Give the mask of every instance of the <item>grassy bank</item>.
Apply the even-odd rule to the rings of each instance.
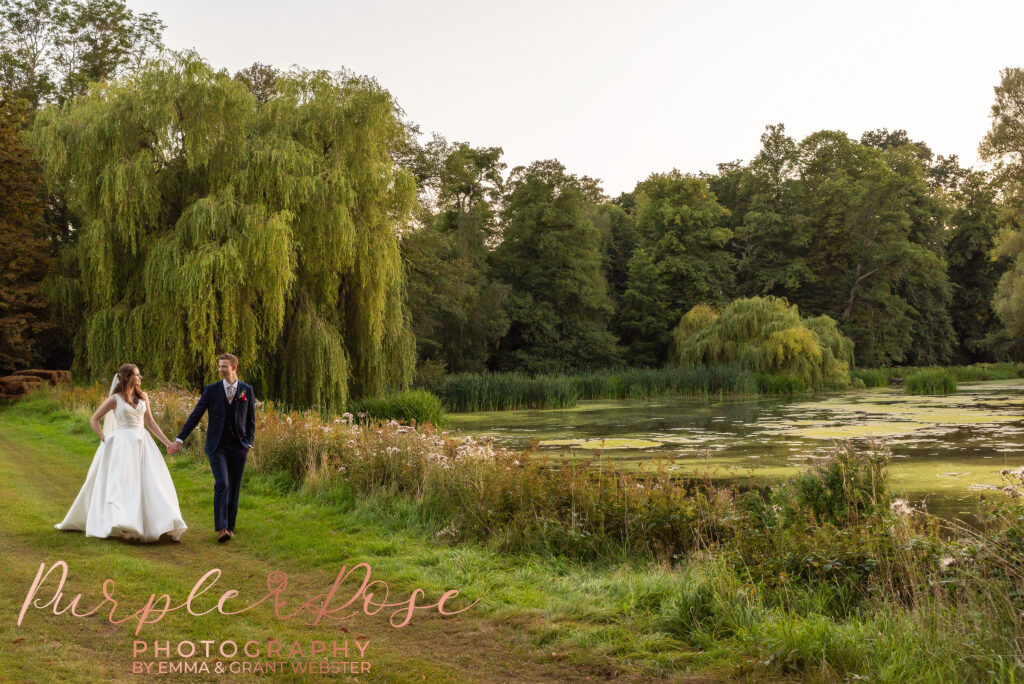
[[[386,557],[387,573],[419,586],[456,585],[468,595],[485,597],[480,614],[507,628],[538,657],[619,676],[674,677],[686,671],[745,678],[896,681],[1013,681],[1020,678],[1021,598],[1024,594],[1024,511],[1012,497],[991,508],[982,532],[953,527],[889,497],[884,486],[888,453],[882,444],[862,452],[844,444],[814,467],[781,486],[743,492],[673,479],[664,469],[622,474],[601,461],[560,465],[477,441],[455,441],[425,425],[415,429],[392,422],[356,427],[297,414],[282,415],[266,408],[259,415],[258,437],[247,471],[251,486],[283,507],[356,526],[379,545],[373,558]],[[0,414],[4,436],[16,429],[24,444],[38,434],[48,444],[56,437],[84,458],[94,442],[84,422],[99,390],[74,389],[42,393]],[[179,392],[154,393],[160,422],[170,428],[184,418],[193,398]],[[175,470],[175,479],[209,479],[193,439]],[[302,544],[319,544],[320,535],[309,531],[294,540],[271,533],[266,551],[273,558],[279,545],[300,555]],[[1022,476],[1006,472],[1010,494],[1017,494]]]
[[[860,381],[867,387],[887,386],[891,382],[906,381],[910,376],[923,373],[945,372],[956,382],[966,382],[1003,380],[1024,377],[1024,363],[1005,363],[980,363],[967,366],[898,367],[855,369],[850,372],[855,381]]]

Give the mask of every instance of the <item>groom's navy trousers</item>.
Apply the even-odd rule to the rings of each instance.
[[[248,450],[243,444],[238,434],[238,423],[236,419],[236,410],[245,409],[241,407],[242,402],[236,400],[226,406],[226,418],[220,441],[214,452],[208,456],[215,481],[214,490],[214,530],[228,529],[234,531],[241,483]]]
[[[221,446],[208,458],[215,481],[214,488],[214,530],[234,530],[238,506],[240,488],[248,450],[241,446],[235,447],[227,445],[222,442]]]

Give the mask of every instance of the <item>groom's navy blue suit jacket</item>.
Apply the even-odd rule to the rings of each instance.
[[[204,412],[209,411],[209,418],[204,451],[209,456],[213,455],[220,443],[225,427],[225,421],[229,411],[229,406],[222,381],[218,381],[205,387],[201,397],[182,429],[178,437],[183,442],[199,422]],[[251,448],[255,437],[255,397],[252,387],[238,380],[234,403],[244,403],[233,412],[236,430],[245,449]]]

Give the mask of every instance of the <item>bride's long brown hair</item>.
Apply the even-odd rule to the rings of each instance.
[[[117,370],[117,381],[114,390],[114,394],[121,394],[123,398],[125,390],[129,385],[137,366],[133,364],[124,364]],[[132,395],[125,399],[132,406],[136,406],[141,399],[141,388],[132,388]]]

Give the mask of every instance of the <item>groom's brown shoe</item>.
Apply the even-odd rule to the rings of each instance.
[[[231,539],[231,533],[227,530],[223,530],[218,537],[218,542],[222,543],[227,541]]]

